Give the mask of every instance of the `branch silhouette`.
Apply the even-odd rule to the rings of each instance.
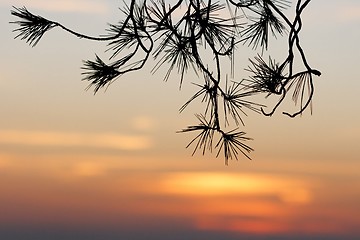
[[[181,113],[194,101],[198,99],[205,104],[205,112],[195,115],[199,123],[185,128],[179,132],[184,133],[193,132],[198,133],[187,147],[195,145],[193,154],[200,150],[203,155],[207,151],[217,150],[217,157],[222,151],[226,162],[241,155],[250,159],[249,154],[254,150],[246,144],[250,139],[241,128],[245,125],[244,119],[249,111],[271,117],[283,103],[288,100],[287,95],[292,93],[291,101],[300,105],[295,113],[282,112],[287,116],[294,117],[302,114],[307,108],[311,108],[314,91],[313,76],[321,76],[320,71],[311,67],[302,48],[299,34],[303,26],[301,15],[311,0],[296,0],[295,16],[292,22],[283,11],[291,7],[291,2],[286,0],[225,0],[221,1],[203,0],[179,0],[174,4],[167,3],[163,0],[131,0],[121,9],[125,18],[114,24],[110,24],[106,34],[99,37],[88,36],[74,31],[59,23],[33,14],[24,7],[14,7],[11,14],[19,19],[10,23],[18,25],[15,38],[23,39],[32,47],[36,46],[45,33],[54,28],[58,27],[81,39],[108,42],[108,50],[113,53],[108,64],[96,55],[95,61],[88,60],[84,62],[83,70],[84,80],[89,82],[87,89],[93,88],[95,93],[107,86],[124,74],[142,69],[151,56],[156,62],[152,73],[168,65],[164,80],[168,80],[175,69],[180,76],[179,87],[183,84],[187,72],[192,69],[204,83],[193,83],[199,89],[180,109]],[[238,80],[228,80],[229,74],[223,70],[223,63],[230,62],[232,74],[235,65],[234,58],[240,44],[261,51],[251,61],[247,70],[251,76]],[[288,39],[287,46],[283,47],[288,54],[282,62],[276,61],[269,56],[269,61],[264,60],[263,56],[269,48],[269,38],[286,35]],[[266,106],[251,99],[253,96],[262,94],[266,97],[275,96],[279,101],[268,111],[264,110]],[[303,66],[303,70],[294,72],[294,63]],[[209,63],[209,55],[211,55],[213,62]]]

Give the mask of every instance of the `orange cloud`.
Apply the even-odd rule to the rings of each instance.
[[[311,201],[311,195],[306,182],[291,178],[279,177],[267,175],[235,174],[215,173],[176,173],[170,174],[165,178],[162,186],[162,190],[167,193],[184,195],[213,196],[232,195],[255,196],[274,196],[284,202],[295,203],[307,203]]]
[[[4,130],[0,132],[0,144],[21,145],[52,147],[92,147],[123,150],[136,150],[147,149],[152,146],[152,141],[148,137],[140,135],[133,135],[107,134],[96,134],[74,133],[52,132],[30,131],[24,131]]]

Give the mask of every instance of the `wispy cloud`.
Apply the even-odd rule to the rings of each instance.
[[[0,144],[21,145],[51,147],[92,147],[123,150],[136,150],[147,149],[151,147],[152,143],[149,137],[142,135],[125,135],[105,133],[103,134],[74,133],[54,132],[28,131],[6,130],[0,130]]]
[[[2,5],[8,5],[25,6],[31,9],[37,9],[46,11],[57,12],[76,12],[80,13],[99,14],[105,14],[109,11],[109,7],[106,3],[106,1],[98,0],[10,0],[12,1],[6,0],[1,0],[0,3]]]
[[[152,118],[148,116],[138,116],[134,118],[133,118],[131,122],[132,127],[136,130],[145,131],[149,131],[154,130],[154,129],[156,126],[155,120]]]

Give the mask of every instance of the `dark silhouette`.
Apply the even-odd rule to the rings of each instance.
[[[95,61],[85,60],[83,69],[84,79],[90,82],[88,88],[93,87],[95,93],[107,86],[123,74],[141,69],[151,56],[158,61],[153,69],[154,73],[166,63],[169,67],[163,80],[167,80],[175,68],[180,76],[180,89],[184,79],[185,72],[192,69],[204,83],[194,83],[198,90],[180,109],[180,113],[196,98],[207,104],[204,113],[195,115],[200,123],[185,128],[179,132],[195,132],[199,134],[186,146],[195,145],[194,153],[199,149],[203,154],[208,150],[216,149],[218,155],[223,151],[226,165],[229,159],[237,158],[240,152],[249,159],[249,153],[254,150],[245,143],[250,140],[239,127],[244,124],[243,118],[247,109],[270,117],[285,100],[287,95],[292,94],[292,101],[299,106],[297,111],[292,113],[282,112],[292,118],[303,113],[311,104],[314,91],[313,76],[320,76],[320,72],[310,67],[300,43],[299,33],[302,28],[301,15],[311,0],[297,0],[295,8],[295,17],[292,21],[282,12],[291,5],[289,0],[226,0],[222,1],[188,0],[179,0],[173,5],[167,3],[163,0],[131,0],[122,10],[125,15],[124,19],[115,24],[110,24],[106,34],[101,37],[93,37],[74,32],[61,24],[30,13],[25,7],[19,8],[15,7],[10,13],[20,19],[12,22],[20,26],[13,31],[19,33],[16,37],[27,41],[31,46],[35,46],[48,30],[58,27],[82,39],[108,42],[109,50],[113,52],[107,64],[97,56]],[[233,72],[223,73],[222,62],[227,61],[234,67],[234,54],[240,44],[262,51],[251,62],[247,70],[250,74],[249,78],[238,81],[229,81],[228,78],[234,79]],[[279,62],[271,58],[267,61],[262,57],[268,48],[269,36],[288,36],[288,42],[285,48],[288,54],[284,60]],[[265,105],[253,101],[249,98],[259,94],[277,96],[278,102],[268,111],[264,110]],[[303,71],[295,72],[293,68],[295,60],[303,66]],[[210,53],[213,59],[207,61]]]

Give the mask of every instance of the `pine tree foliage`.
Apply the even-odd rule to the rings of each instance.
[[[284,12],[293,5],[289,0],[178,0],[174,3],[168,3],[164,0],[131,0],[121,9],[125,17],[116,23],[110,24],[105,34],[95,37],[85,35],[74,31],[61,24],[33,14],[26,7],[14,8],[10,13],[18,19],[12,23],[19,25],[15,30],[17,38],[24,40],[32,46],[36,46],[46,32],[57,27],[82,39],[108,42],[108,50],[112,53],[108,63],[96,56],[95,61],[89,60],[84,62],[83,70],[84,80],[89,82],[88,88],[93,88],[95,93],[128,72],[140,70],[151,59],[155,60],[154,72],[162,68],[168,68],[163,79],[168,80],[173,72],[177,73],[181,87],[189,70],[194,71],[204,83],[194,83],[198,90],[180,109],[181,112],[197,99],[205,103],[205,110],[200,114],[196,114],[199,123],[189,126],[178,132],[197,132],[196,137],[187,145],[195,147],[193,153],[200,151],[203,155],[207,151],[217,150],[217,157],[222,151],[227,165],[229,159],[238,159],[239,154],[249,158],[252,148],[247,145],[249,138],[242,129],[245,123],[244,118],[249,111],[270,116],[287,100],[286,96],[292,93],[291,100],[299,109],[294,113],[283,112],[286,116],[294,117],[302,114],[311,104],[314,91],[313,76],[320,76],[320,72],[310,66],[301,45],[299,34],[302,28],[301,15],[311,0],[297,0],[295,4],[295,19],[289,19]],[[261,52],[251,60],[247,70],[250,75],[246,78],[228,80],[229,76],[223,69],[223,64],[230,64],[234,68],[234,58],[240,44],[245,45]],[[270,57],[267,61],[264,57],[268,49],[270,37],[288,37],[288,45],[283,47],[288,56],[280,62]],[[269,112],[265,112],[265,105],[255,102],[252,97],[260,94],[277,97],[278,101]],[[294,63],[303,66],[303,70],[299,72],[294,71]],[[209,53],[213,59],[213,67],[208,65]]]

